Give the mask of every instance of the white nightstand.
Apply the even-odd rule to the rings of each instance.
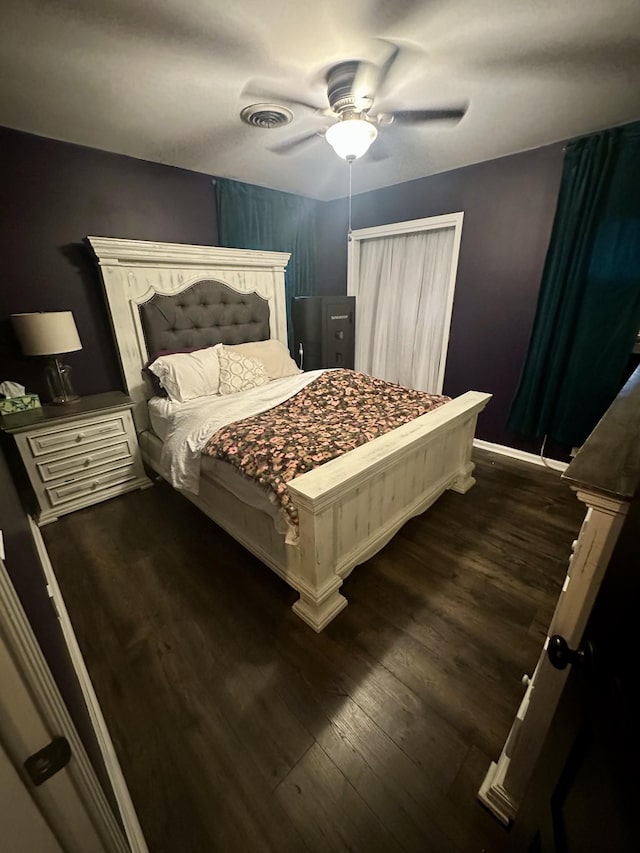
[[[138,488],[144,488],[153,485],[144,471],[131,412],[133,401],[120,391],[82,397],[73,404],[48,406],[2,417],[0,427],[4,433],[13,436],[36,504],[36,520],[40,526],[56,520],[59,516]]]

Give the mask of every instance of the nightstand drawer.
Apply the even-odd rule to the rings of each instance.
[[[132,458],[132,453],[129,442],[125,440],[105,447],[101,444],[94,444],[86,448],[85,452],[62,458],[55,456],[37,463],[36,466],[40,479],[45,482],[62,478],[70,478],[88,473],[93,469],[111,462],[116,462]]]
[[[127,461],[120,467],[89,478],[67,482],[61,482],[48,486],[45,490],[51,505],[55,507],[71,501],[76,501],[88,496],[98,493],[102,490],[133,480],[138,476],[135,465]]]
[[[124,435],[126,431],[124,414],[118,413],[110,417],[84,421],[71,427],[59,427],[55,429],[45,429],[29,434],[27,438],[32,456],[36,457],[98,441],[103,441],[110,438]]]

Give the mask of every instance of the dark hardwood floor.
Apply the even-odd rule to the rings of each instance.
[[[535,666],[583,515],[577,499],[556,473],[477,451],[477,485],[465,496],[447,492],[426,514],[409,522],[382,552],[352,573],[343,586],[350,605],[318,636],[290,611],[295,593],[166,484],[126,495],[67,516],[42,531],[151,853],[206,853],[210,851],[354,851],[358,853],[504,851],[510,835],[475,797],[491,760],[498,756],[522,696],[521,676]]]

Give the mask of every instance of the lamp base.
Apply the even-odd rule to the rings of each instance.
[[[58,396],[53,398],[49,401],[51,405],[62,405],[76,402],[81,398],[76,394],[68,395],[64,397]]]
[[[75,402],[79,399],[72,386],[71,381],[71,369],[68,365],[62,364],[58,358],[53,358],[46,368],[46,378],[50,396],[50,402],[55,405],[62,405]]]

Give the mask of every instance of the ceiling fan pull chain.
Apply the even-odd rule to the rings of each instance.
[[[353,159],[348,159],[349,173],[349,187],[348,210],[348,240],[351,240],[352,224],[352,169]]]

